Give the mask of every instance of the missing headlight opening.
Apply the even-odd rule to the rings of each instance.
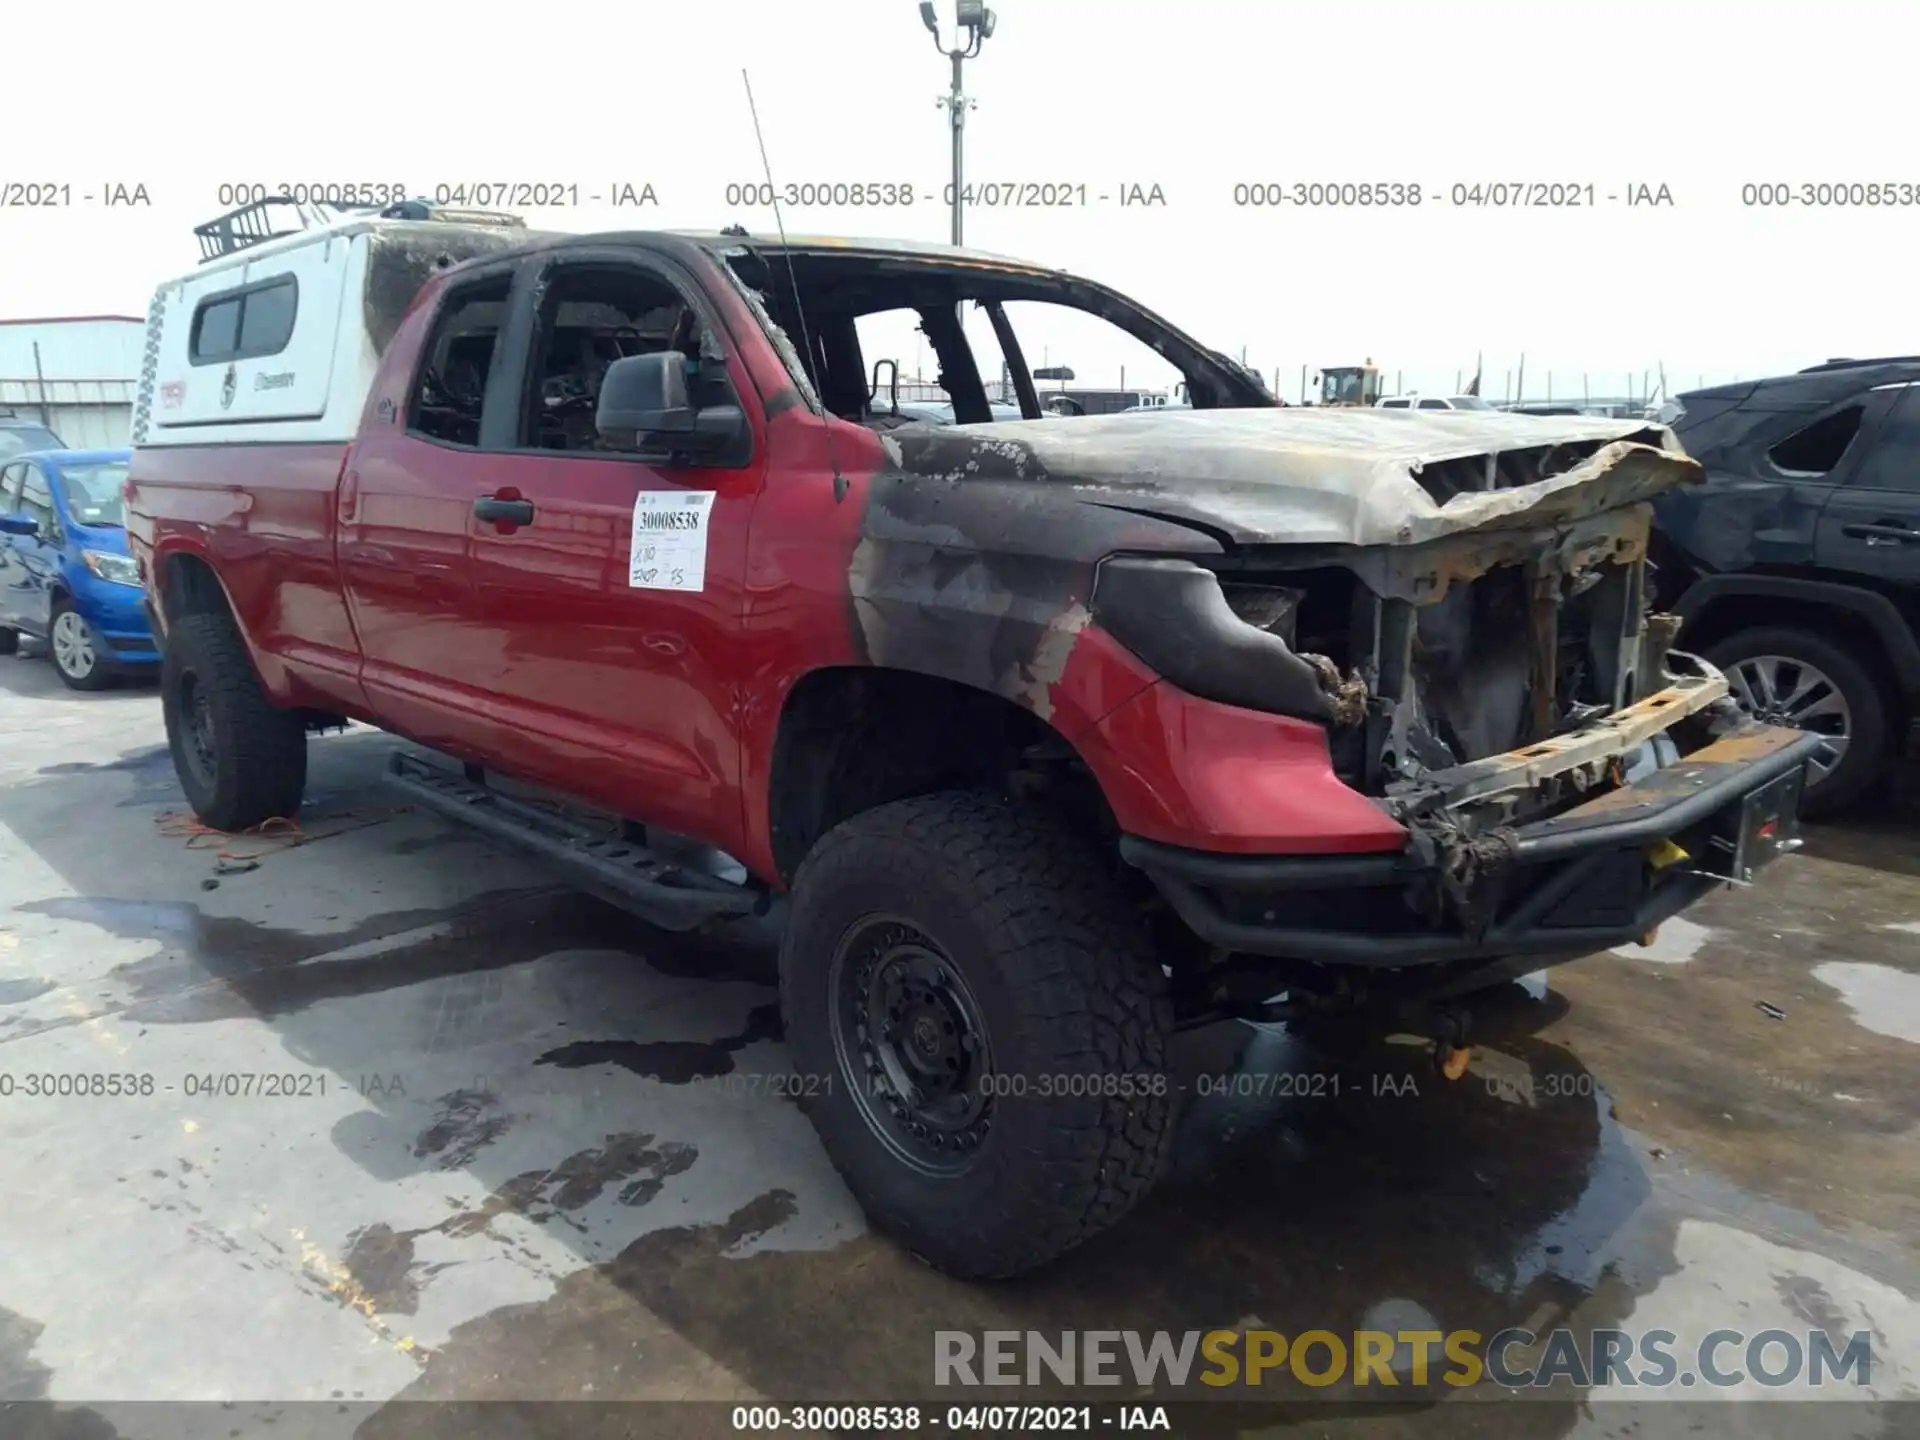
[[[1608,507],[1515,507],[1513,522],[1457,531],[1421,543],[1359,547],[1254,544],[1191,560],[1115,556],[1101,566],[1095,617],[1169,681],[1207,699],[1325,723],[1336,773],[1405,822],[1418,822],[1447,796],[1447,825],[1480,833],[1554,813],[1620,777],[1621,744],[1719,702],[1724,687],[1672,648],[1678,623],[1649,611],[1646,553],[1652,513],[1644,500]],[[1455,500],[1495,500],[1467,492],[1537,486],[1573,467],[1594,467],[1598,445],[1573,444],[1440,462],[1416,470],[1418,484],[1446,511]]]

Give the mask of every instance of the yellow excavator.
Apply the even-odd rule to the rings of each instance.
[[[1382,395],[1381,374],[1369,358],[1363,366],[1325,367],[1316,376],[1319,405],[1331,407],[1369,407],[1375,405]]]

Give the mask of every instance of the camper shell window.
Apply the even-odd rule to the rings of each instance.
[[[195,366],[268,356],[284,350],[292,337],[298,304],[298,281],[290,273],[207,297],[195,308],[190,341],[190,360]]]

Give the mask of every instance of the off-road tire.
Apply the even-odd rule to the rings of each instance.
[[[9,655],[17,653],[19,646],[20,635],[18,631],[10,628],[0,627],[0,655]]]
[[[965,1280],[1004,1278],[1045,1264],[1119,1221],[1145,1196],[1163,1171],[1178,1110],[1167,1054],[1173,1019],[1167,981],[1138,912],[1082,840],[1004,798],[976,792],[943,792],[879,806],[839,825],[821,840],[798,870],[780,954],[781,1001],[801,1099],[831,1158],[873,1225],[937,1269]],[[879,1137],[852,1093],[868,1076],[851,1074],[832,1030],[834,955],[843,938],[874,914],[899,916],[931,937],[977,1001],[997,1077],[991,1124],[968,1171],[931,1177],[898,1158]],[[1131,1076],[1131,1095],[1088,1093],[1112,1089]]]
[[[1801,813],[1810,819],[1834,815],[1855,804],[1885,773],[1893,758],[1889,697],[1853,649],[1813,631],[1792,627],[1767,626],[1738,631],[1703,650],[1703,658],[1725,671],[1744,660],[1769,654],[1802,661],[1826,675],[1840,692],[1850,712],[1851,739],[1845,756],[1826,779],[1809,785],[1802,799]]]
[[[300,713],[275,707],[269,699],[234,622],[225,614],[184,615],[171,626],[164,649],[161,680],[163,716],[176,772],[188,802],[201,822],[220,831],[243,831],[274,818],[292,818],[300,807],[306,782],[306,729]],[[205,696],[211,739],[210,774],[203,776],[189,752],[191,721],[184,708],[195,691]]]

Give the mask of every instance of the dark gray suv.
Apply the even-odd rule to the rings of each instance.
[[[1792,375],[1698,390],[1680,396],[1670,421],[1686,447],[1707,468],[1706,484],[1668,492],[1657,499],[1654,548],[1659,602],[1684,617],[1680,647],[1700,653],[1727,673],[1737,699],[1765,718],[1820,732],[1830,740],[1811,765],[1804,814],[1832,813],[1867,794],[1905,744],[1908,726],[1920,710],[1920,357],[1831,361]]]

